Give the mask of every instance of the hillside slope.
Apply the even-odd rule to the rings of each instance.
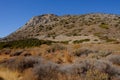
[[[5,41],[18,40],[26,38],[31,38],[46,39],[56,41],[65,41],[86,39],[86,38],[93,39],[92,41],[96,41],[95,40],[99,42],[103,40],[114,41],[120,41],[120,16],[118,15],[108,14],[104,14],[96,13],[94,14],[76,15],[69,15],[59,16],[52,14],[46,14],[38,16],[36,16],[31,19],[22,27],[16,31],[4,38]]]

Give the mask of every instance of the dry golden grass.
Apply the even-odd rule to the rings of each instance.
[[[20,77],[20,73],[19,73],[16,71],[12,71],[8,69],[4,68],[0,68],[0,78],[3,78],[3,80],[22,80],[22,77]]]
[[[79,44],[74,44],[73,47],[74,49],[78,49],[82,46]]]
[[[36,78],[33,74],[33,73],[31,69],[28,69],[24,71],[23,75],[23,79],[21,80],[36,80]]]
[[[91,44],[83,43],[85,44],[80,44],[81,48],[86,48],[96,50],[106,50],[117,51],[115,50],[120,51],[120,44],[111,44],[107,43],[99,44],[95,44],[89,43]]]
[[[58,75],[59,79],[57,80],[85,80],[83,78],[78,75],[72,75],[70,76],[62,74],[60,74]]]
[[[51,47],[51,45],[43,45],[39,47],[28,48],[22,49],[12,49],[11,53],[15,53],[16,51],[23,50],[23,54],[24,52],[31,53],[31,56],[40,56],[46,60],[57,63],[60,65],[68,64],[72,64],[76,62],[74,61],[81,61],[90,59],[94,59],[98,60],[96,59],[106,60],[106,56],[104,57],[101,56],[101,53],[104,52],[102,53],[113,52],[110,54],[120,54],[120,44],[71,44],[73,45],[69,44],[68,43],[67,47],[65,46],[67,49],[60,50],[60,49],[54,51],[49,53],[50,52],[46,52],[49,47]],[[22,74],[22,78],[20,75],[22,73],[20,73],[16,71],[10,71],[9,69],[1,68],[0,69],[0,80],[2,80],[3,77],[3,80],[36,80],[36,76],[34,74],[31,67],[31,69],[25,69]],[[57,72],[57,77],[60,78],[56,80],[84,80],[80,75],[73,75],[69,76],[64,74],[58,73]],[[91,52],[91,53],[86,56],[77,56],[73,55],[73,52],[79,49],[85,49],[92,50],[93,52]],[[97,73],[99,75],[97,75],[98,77],[97,78],[100,77],[100,79],[95,79],[96,80],[100,80],[102,75],[103,80],[107,80],[107,75],[101,74],[98,72],[93,72],[89,71],[87,75],[87,77],[88,79],[85,80],[92,80],[93,78],[90,76],[95,76],[93,75]],[[11,58],[10,57],[9,54],[1,54],[0,57],[0,61],[7,59]],[[13,56],[15,57],[19,57],[18,61],[16,62],[20,62],[23,58],[22,57],[24,56],[19,55],[21,56]],[[46,76],[45,79],[42,80],[47,80]],[[99,52],[94,52],[94,51],[97,51]],[[103,55],[105,54],[102,54],[102,56]],[[15,63],[18,64],[20,63]],[[93,77],[95,78],[97,77]]]
[[[10,58],[9,55],[0,55],[0,61],[4,60],[5,59],[9,59]]]
[[[72,63],[74,59],[74,56],[70,55],[68,51],[64,50],[60,51],[57,51],[53,53],[47,54],[42,55],[42,57],[43,57],[48,60],[53,61],[53,62],[61,64],[62,63]]]
[[[74,58],[74,57],[70,55],[68,51],[67,51],[63,54],[65,54],[64,58],[66,63],[72,63]]]
[[[101,71],[95,70],[88,70],[86,76],[86,80],[108,80],[109,78],[108,79],[108,74],[100,72]]]

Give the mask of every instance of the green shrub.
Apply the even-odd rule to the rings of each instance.
[[[90,41],[90,39],[83,39],[81,40],[76,40],[72,42],[74,43],[81,43]]]
[[[104,29],[109,29],[109,28],[108,24],[104,23],[102,23],[98,26]]]
[[[61,41],[58,43],[68,44],[70,42],[68,41]]]
[[[52,41],[45,40],[31,39],[25,39],[23,40],[19,40],[6,42],[0,42],[0,49],[7,48],[19,48],[32,47],[39,46],[43,44],[51,45],[50,44],[54,42]]]
[[[101,37],[99,36],[103,33],[94,33],[94,36]]]
[[[106,42],[114,42],[118,40],[112,39],[106,39]]]

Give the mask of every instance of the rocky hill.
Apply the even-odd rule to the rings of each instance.
[[[116,41],[120,41],[120,16],[118,15],[108,14],[94,13],[94,14],[76,15],[69,15],[59,16],[52,14],[46,14],[38,16],[36,16],[31,19],[22,27],[16,31],[4,38],[3,41],[10,41],[23,39],[30,38],[36,38],[44,40],[62,41],[73,41],[77,40],[90,39],[91,42],[100,42],[109,41],[107,42]]]
[[[120,16],[118,15],[106,14],[102,14],[98,13],[98,14],[73,15],[69,15],[59,16],[52,14],[48,14],[37,16],[34,17],[23,26],[16,31],[2,39],[0,43],[0,80],[120,80]]]

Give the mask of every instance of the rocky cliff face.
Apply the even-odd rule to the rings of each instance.
[[[89,36],[97,37],[102,40],[104,39],[113,40],[120,40],[120,17],[119,15],[105,14],[95,13],[97,14],[93,14],[77,15],[69,15],[59,16],[52,14],[46,14],[38,16],[36,16],[31,19],[22,27],[16,31],[4,38],[4,40],[10,41],[13,40],[18,40],[26,38],[33,38],[46,39],[50,39],[54,40],[56,38],[59,40],[57,37],[61,36],[61,35],[67,38],[72,37],[70,38],[74,37],[73,38],[78,36],[78,37],[82,36],[82,37],[86,36],[90,37]],[[65,39],[64,37],[63,40]]]

